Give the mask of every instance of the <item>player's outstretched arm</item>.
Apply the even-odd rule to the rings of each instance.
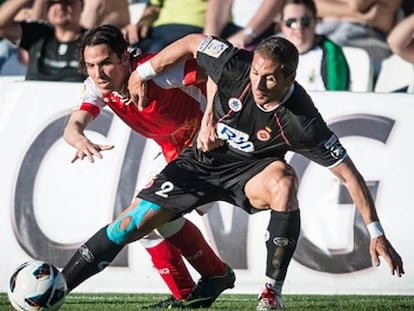
[[[110,150],[115,146],[111,145],[100,145],[92,143],[89,139],[85,136],[84,131],[89,123],[93,118],[92,114],[88,112],[80,110],[76,110],[78,111],[73,111],[65,128],[63,138],[64,136],[65,141],[75,148],[76,152],[74,156],[71,161],[72,163],[79,159],[83,160],[86,156],[92,164],[94,161],[94,157],[102,158],[103,157],[100,151]]]
[[[353,163],[349,156],[343,162],[331,169],[331,171],[336,175],[346,187],[367,227],[371,237],[370,246],[370,252],[373,262],[377,267],[380,263],[379,257],[383,257],[388,264],[392,274],[401,277],[404,272],[402,260],[400,256],[387,239],[379,221],[374,202],[366,184],[363,178]]]
[[[145,81],[150,80],[170,66],[179,62],[187,60],[196,56],[197,49],[200,44],[206,37],[204,34],[190,34],[172,43],[163,49],[149,60],[138,66],[131,74],[128,83],[128,88],[131,100],[137,105],[140,110],[144,109],[148,101],[146,93],[147,89]]]

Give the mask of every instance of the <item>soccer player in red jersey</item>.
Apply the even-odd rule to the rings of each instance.
[[[143,136],[154,140],[161,148],[164,157],[156,157],[155,161],[170,161],[176,158],[182,149],[190,145],[200,125],[202,109],[206,102],[205,75],[197,71],[197,66],[193,60],[181,63],[168,72],[148,84],[148,105],[142,112],[131,102],[127,89],[127,84],[130,73],[140,64],[151,58],[154,54],[141,54],[137,51],[130,51],[121,31],[116,26],[104,25],[92,29],[83,37],[78,53],[81,68],[88,76],[83,85],[81,102],[72,112],[64,132],[64,139],[77,150],[72,162],[87,158],[91,163],[96,158],[102,159],[102,151],[110,150],[114,146],[97,144],[88,139],[84,132],[90,122],[107,106],[132,129]],[[232,269],[219,258],[204,239],[199,229],[187,219],[181,217],[159,227],[140,241],[151,256],[154,265],[172,293],[172,297],[159,303],[156,307],[166,307],[185,299],[188,307],[209,306],[222,291],[234,286],[235,277]],[[77,276],[76,272],[82,265],[82,260],[71,260],[62,271],[70,291],[90,275]],[[181,255],[186,258],[202,277],[196,287]],[[81,247],[92,255],[94,246],[86,244]],[[164,166],[159,163],[154,163],[154,167]],[[201,288],[205,293],[200,293]]]

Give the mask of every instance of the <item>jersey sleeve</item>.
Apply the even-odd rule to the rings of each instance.
[[[301,154],[307,158],[325,167],[331,168],[341,163],[347,156],[346,150],[341,143],[338,137],[334,133],[330,132],[329,136],[315,143],[315,141],[302,148],[299,148],[295,151]]]
[[[228,41],[214,37],[206,37],[199,46],[197,52],[197,62],[199,66],[208,76],[212,78],[217,85],[221,79],[228,80],[237,80],[249,70],[252,57],[252,53],[244,50],[235,48]]]
[[[283,122],[290,146],[290,150],[301,154],[310,160],[328,168],[336,166],[344,160],[347,154],[339,139],[330,128],[314,104],[312,99],[302,86],[295,82],[293,92],[280,109],[282,114],[285,113],[286,117]]]
[[[84,81],[81,92],[80,97],[80,102],[74,108],[74,110],[81,110],[86,111],[92,114],[95,119],[99,114],[102,109],[106,104],[101,93],[97,87],[94,83],[90,77]]]

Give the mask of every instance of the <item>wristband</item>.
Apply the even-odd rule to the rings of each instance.
[[[145,81],[149,80],[155,77],[157,74],[149,61],[144,62],[144,63],[137,66],[136,70],[141,79]]]
[[[372,239],[377,237],[382,236],[384,235],[384,231],[379,221],[375,221],[367,225],[367,227],[369,234],[371,238]]]

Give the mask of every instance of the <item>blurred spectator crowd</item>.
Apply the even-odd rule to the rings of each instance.
[[[391,92],[413,92],[414,78],[414,0],[194,0],[4,0],[0,0],[0,76],[24,76],[28,80],[41,80],[79,82],[85,78],[78,70],[76,47],[80,36],[91,27],[103,24],[114,24],[120,27],[131,46],[146,52],[155,52],[186,34],[197,32],[223,37],[239,48],[252,49],[263,38],[272,35],[284,36],[296,45],[300,53],[300,61],[296,79],[310,91],[337,90]]]

